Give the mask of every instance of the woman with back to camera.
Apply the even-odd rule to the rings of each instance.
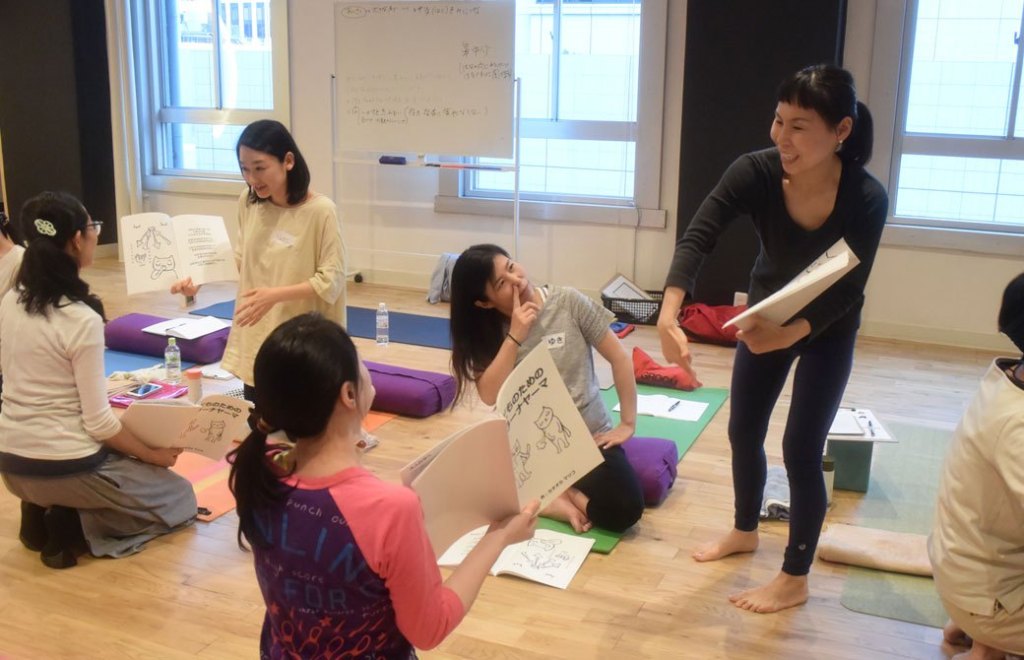
[[[238,237],[235,243],[235,255],[240,271],[235,313],[222,363],[223,368],[238,376],[244,384],[247,399],[254,400],[253,363],[257,352],[268,334],[284,321],[309,311],[316,311],[341,324],[346,325],[344,247],[335,204],[327,197],[310,190],[310,173],[305,160],[288,130],[279,121],[261,120],[246,126],[235,147],[239,165],[247,186],[238,200]],[[187,278],[173,284],[171,292],[193,297],[200,287]]]
[[[751,326],[739,333],[731,386],[729,432],[731,448],[735,514],[733,528],[717,540],[699,546],[692,556],[700,563],[758,549],[757,527],[767,470],[764,444],[770,416],[794,361],[799,358],[782,446],[791,492],[790,533],[781,572],[768,584],[729,597],[737,607],[758,612],[772,612],[801,604],[808,599],[808,576],[827,506],[822,469],[823,447],[850,374],[865,288],[887,216],[888,198],[883,186],[863,169],[872,152],[872,122],[868,108],[858,101],[850,72],[830,65],[816,65],[792,74],[780,85],[770,134],[775,147],[743,155],[727,169],[678,242],[667,279],[658,327],[665,359],[693,372],[687,340],[676,320],[687,291],[692,291],[702,262],[725,227],[738,216],[751,216],[760,241],[760,252],[751,273],[749,301],[752,306],[780,289],[840,239],[844,239],[861,263],[782,326],[756,316]]]
[[[361,465],[362,422],[372,403],[375,389],[350,337],[341,326],[313,312],[289,320],[271,333],[258,352],[254,365],[256,396],[252,434],[228,457],[232,463],[230,484],[237,501],[240,534],[252,547],[257,578],[267,608],[260,644],[263,658],[416,658],[414,648],[436,647],[460,622],[473,603],[488,571],[506,545],[532,537],[538,503],[529,503],[522,512],[492,526],[460,565],[443,582],[426,529],[418,495],[408,487],[384,482]],[[287,447],[268,444],[268,434],[280,428],[294,445]]]
[[[39,553],[44,564],[53,568],[69,568],[87,551],[96,556],[119,557],[139,551],[146,541],[190,524],[197,514],[196,500],[190,483],[166,468],[174,465],[181,449],[150,449],[123,427],[108,403],[104,365],[103,305],[80,275],[80,270],[91,265],[102,223],[93,220],[80,202],[68,194],[47,192],[27,201],[22,211],[22,226],[28,242],[14,288],[0,300],[0,364],[7,379],[0,416],[0,473],[9,491],[21,500],[20,540],[24,546]]]

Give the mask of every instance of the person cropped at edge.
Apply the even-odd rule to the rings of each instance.
[[[260,119],[246,127],[238,139],[236,150],[240,168],[247,185],[238,199],[238,238],[235,244],[235,256],[240,272],[234,318],[221,366],[243,380],[246,399],[254,400],[253,361],[265,338],[283,321],[309,311],[316,311],[342,325],[346,325],[345,252],[335,204],[328,198],[311,190],[309,169],[292,136],[280,122]],[[194,296],[200,287],[187,278],[174,284],[170,292]]]
[[[953,435],[940,482],[933,530],[929,537],[929,552],[936,589],[951,620],[944,628],[944,640],[954,646],[970,645],[970,651],[954,657],[975,660],[1000,660],[1010,654],[1024,655],[1024,356],[994,359]],[[1020,351],[1024,351],[1024,274],[1019,275],[1005,288],[998,318],[998,327]]]
[[[827,506],[822,469],[823,446],[850,374],[864,290],[879,244],[888,209],[888,197],[882,185],[863,169],[872,154],[872,124],[869,110],[858,101],[850,73],[830,65],[816,65],[793,74],[780,84],[770,134],[775,147],[739,156],[701,206],[677,246],[668,276],[658,327],[665,359],[693,372],[687,341],[676,320],[686,292],[693,290],[699,267],[725,227],[737,217],[750,216],[760,241],[760,251],[751,273],[749,302],[752,306],[784,286],[840,239],[844,239],[861,263],[782,326],[755,316],[753,325],[740,333],[731,383],[729,437],[731,447],[735,513],[733,528],[718,540],[699,546],[692,556],[698,561],[712,561],[739,552],[752,552],[758,547],[758,519],[766,476],[764,443],[771,414],[794,361],[798,360],[791,404],[782,443],[792,500],[789,539],[781,572],[770,583],[730,596],[735,606],[755,612],[772,612],[801,604],[809,598],[808,576]]]

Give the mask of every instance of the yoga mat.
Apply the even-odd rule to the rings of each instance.
[[[931,530],[941,469],[950,438],[951,432],[892,423],[886,426],[898,443],[876,443],[868,490],[861,502],[858,520],[852,522],[858,525],[891,531],[921,534],[928,534]],[[940,628],[948,621],[931,578],[892,573],[851,566],[839,601],[846,608],[866,614]]]
[[[726,388],[715,388],[703,387],[691,392],[637,384],[638,394],[647,395],[661,394],[689,401],[708,403],[708,407],[698,422],[686,422],[638,414],[635,436],[658,437],[669,439],[676,443],[680,461],[729,396]],[[619,423],[619,414],[611,411],[619,402],[616,390],[612,388],[601,392],[601,396],[609,410],[615,424]]]
[[[389,338],[390,342],[448,349],[451,347],[448,318],[427,316],[391,311],[389,315]],[[376,338],[376,310],[351,306],[347,308],[348,331],[353,337]],[[229,300],[189,312],[194,315],[207,315],[230,320],[233,316],[235,301]]]
[[[197,516],[199,520],[209,522],[234,509],[235,501],[228,484],[230,466],[226,459],[214,460],[192,453],[186,452],[181,454],[172,470],[191,482],[196,495],[198,507],[203,511]],[[364,420],[363,426],[370,433],[397,416],[389,413],[369,412]]]
[[[202,316],[212,316],[223,319],[232,320],[234,314],[235,300],[229,300],[221,302],[215,303],[206,307],[192,310],[188,314]]]
[[[162,359],[157,357],[123,352],[105,349],[104,361],[105,369],[105,375],[109,376],[116,371],[131,371],[150,368],[163,363]],[[195,366],[195,363],[182,360],[182,370]]]
[[[576,533],[571,526],[567,523],[543,517],[538,517],[536,528],[544,529],[596,540],[590,551],[602,554],[607,554],[611,552],[621,539],[621,534],[597,528],[593,528],[582,534]]]

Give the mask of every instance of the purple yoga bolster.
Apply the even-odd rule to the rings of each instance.
[[[455,381],[452,375],[418,370],[366,361],[366,365],[376,392],[372,409],[379,411],[420,418],[429,416],[450,406],[455,397]]]
[[[641,483],[646,506],[655,506],[664,501],[677,476],[678,452],[676,444],[670,440],[652,437],[633,437],[622,445],[628,460],[636,472]]]
[[[138,313],[131,313],[109,321],[105,327],[105,342],[108,349],[163,358],[167,343],[167,337],[143,332],[142,328],[167,320],[167,318]],[[207,364],[219,361],[223,356],[229,332],[229,327],[193,340],[177,339],[177,344],[180,348],[182,360],[202,364]]]

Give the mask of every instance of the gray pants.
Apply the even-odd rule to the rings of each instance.
[[[197,504],[191,484],[170,470],[113,453],[98,467],[92,471],[57,477],[26,476],[4,473],[2,477],[7,489],[22,500],[45,508],[57,505],[78,509],[85,538],[93,555],[119,557],[137,553],[148,540],[192,524],[197,513]]]

